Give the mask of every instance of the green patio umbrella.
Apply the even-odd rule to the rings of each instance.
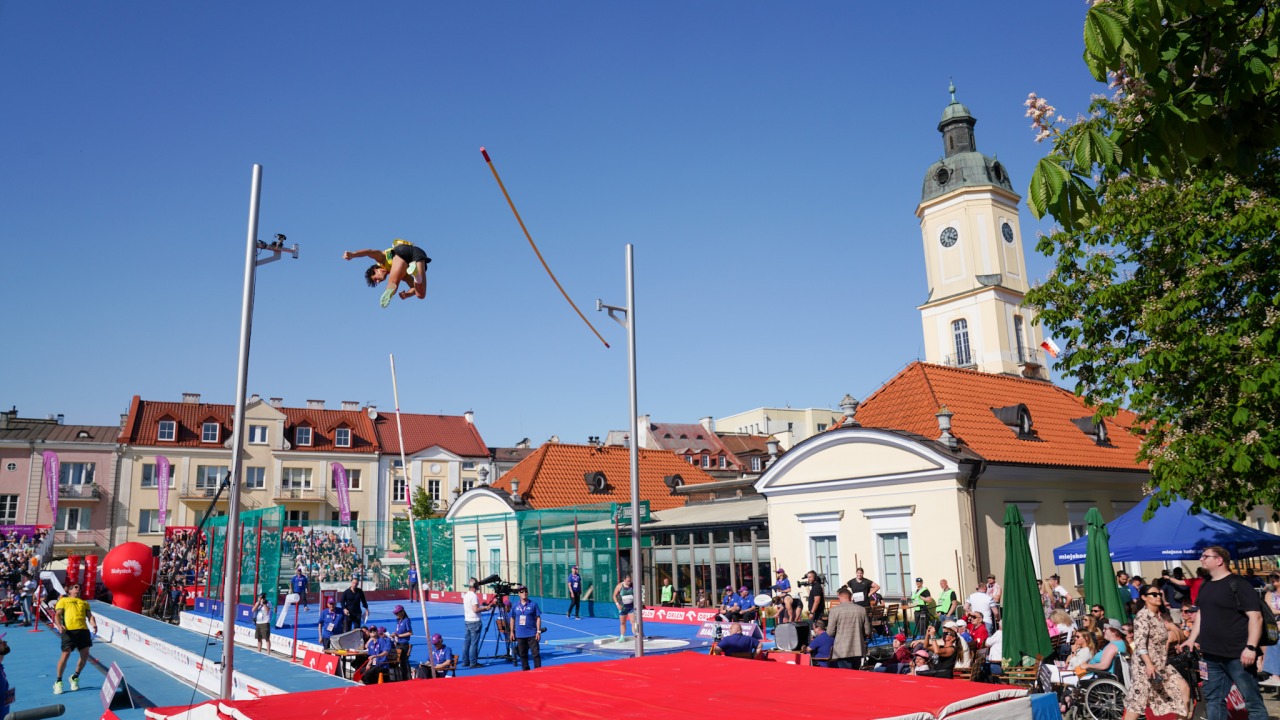
[[[1084,575],[1085,599],[1089,606],[1099,605],[1105,609],[1105,617],[1125,621],[1126,615],[1123,605],[1128,598],[1128,592],[1122,600],[1113,568],[1109,546],[1109,534],[1100,512],[1095,507],[1089,509],[1085,517],[1087,535],[1086,556]]]
[[[1020,512],[1016,506],[1007,504],[1004,521],[1005,533],[1005,563],[1002,605],[1003,629],[1003,658],[1006,665],[1021,665],[1024,656],[1045,658],[1052,648],[1048,634],[1029,544]]]

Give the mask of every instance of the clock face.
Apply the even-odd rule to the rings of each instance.
[[[1008,243],[1012,243],[1014,240],[1014,233],[1010,224],[1006,222],[1002,224],[1001,231],[1004,240]]]
[[[430,472],[433,474],[438,474],[442,467],[438,464],[434,463],[430,465]]]
[[[955,245],[958,240],[958,231],[953,227],[946,227],[941,233],[939,239],[942,246],[949,248]]]

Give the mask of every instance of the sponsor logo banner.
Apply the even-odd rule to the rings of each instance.
[[[676,608],[645,606],[642,611],[642,620],[647,621],[666,622],[686,624],[700,624],[714,620],[717,613],[717,609],[699,608]]]

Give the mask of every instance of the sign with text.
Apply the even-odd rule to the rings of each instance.
[[[103,684],[100,694],[100,697],[104,711],[110,710],[116,695],[121,685],[124,684],[126,691],[126,695],[131,708],[135,707],[128,686],[124,682],[123,673],[116,662],[112,662]]]
[[[726,622],[718,622],[703,622],[696,636],[700,638],[713,639],[716,637],[716,630],[718,625],[722,637],[731,634],[730,629],[732,623]],[[742,634],[761,639],[763,639],[763,635],[755,623],[741,623]]]
[[[646,606],[642,610],[642,619],[646,622],[650,621],[689,624],[700,624],[714,620],[718,610],[714,608],[677,608]]]
[[[628,524],[632,521],[632,507],[630,503],[622,504],[614,502],[612,510],[613,521],[617,524],[625,523]],[[643,523],[650,521],[650,503],[647,499],[640,502],[640,521]]]

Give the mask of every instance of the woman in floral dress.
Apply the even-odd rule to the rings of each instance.
[[[1190,716],[1189,688],[1173,667],[1168,665],[1168,629],[1159,614],[1164,600],[1160,590],[1150,585],[1142,585],[1139,596],[1143,606],[1134,619],[1133,657],[1130,673],[1130,683],[1125,700],[1124,720],[1135,720],[1144,716],[1144,710],[1150,706],[1153,716],[1172,715],[1183,718]]]

